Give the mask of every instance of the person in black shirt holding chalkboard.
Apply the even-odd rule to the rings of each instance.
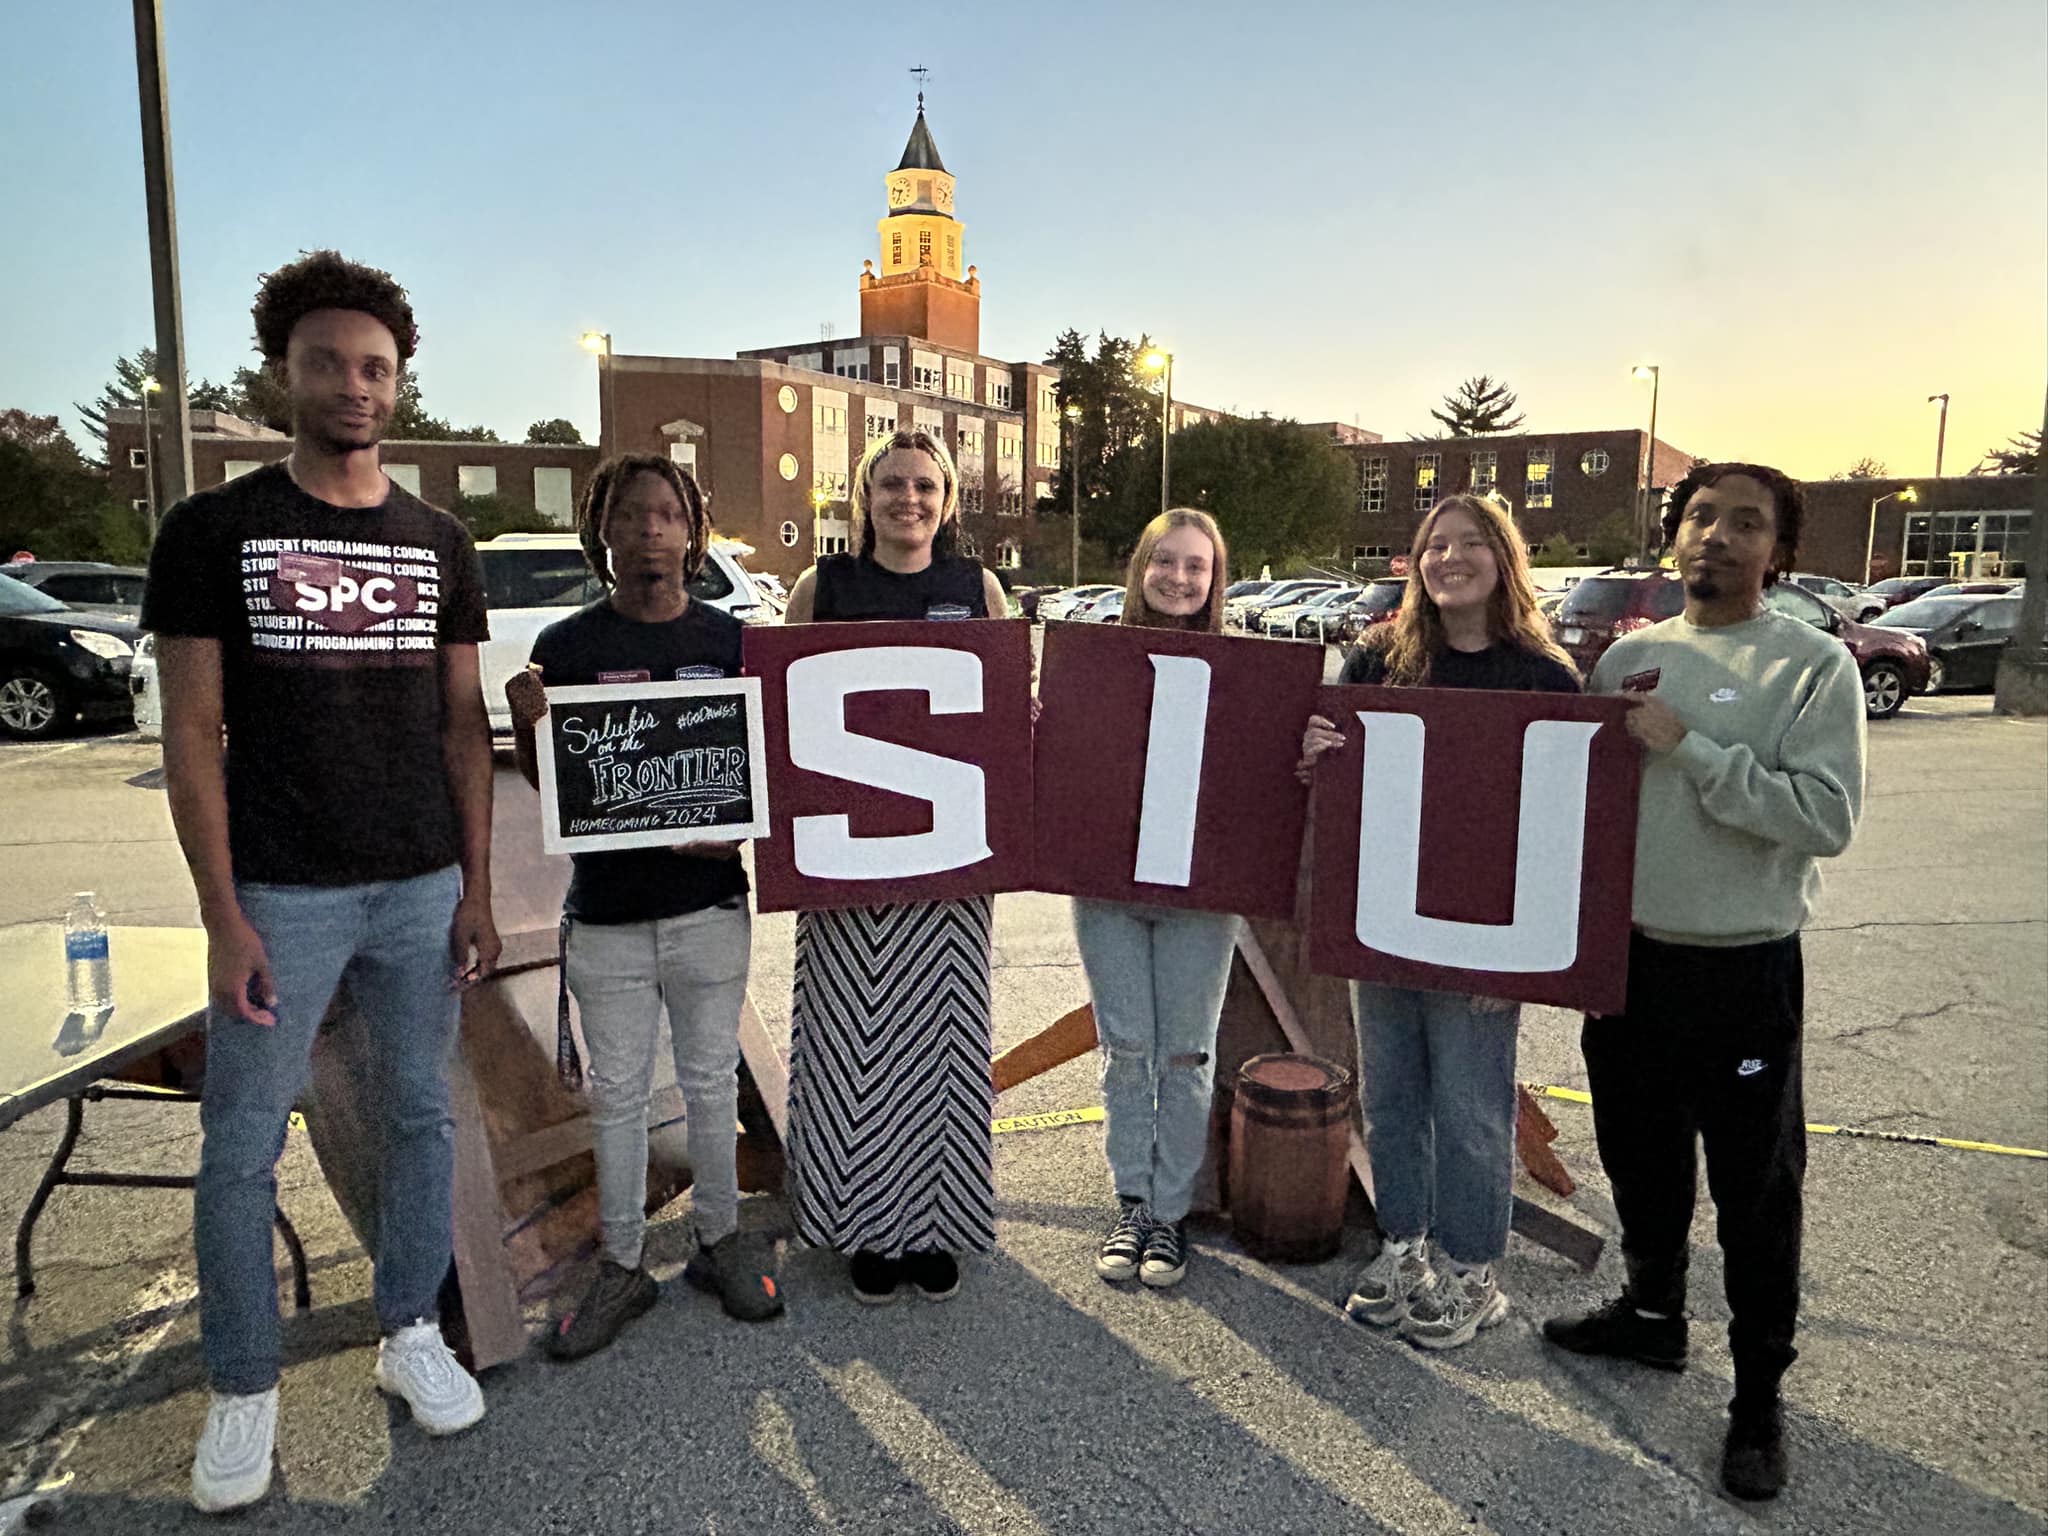
[[[662,1008],[668,1012],[678,1085],[685,1101],[697,1251],[684,1271],[689,1283],[719,1295],[728,1315],[755,1322],[782,1312],[772,1243],[762,1234],[739,1231],[736,1153],[738,1026],[750,966],[751,922],[739,843],[696,843],[576,854],[566,906],[565,978],[578,1004],[588,1046],[603,1253],[587,1288],[555,1318],[547,1340],[551,1355],[568,1360],[598,1351],[655,1302],[659,1289],[642,1264],[648,1145],[646,1121]],[[712,525],[691,475],[658,455],[626,454],[605,461],[593,475],[579,507],[579,530],[587,558],[609,595],[539,634],[528,669],[507,681],[519,768],[538,785],[535,727],[547,710],[546,688],[739,676],[742,625],[689,595],[687,585],[703,568]],[[574,1045],[563,1040],[563,1066],[574,1074]]]
[[[1519,1004],[1498,999],[1354,982],[1352,994],[1377,1212],[1386,1242],[1355,1283],[1345,1309],[1355,1321],[1399,1330],[1412,1344],[1431,1349],[1457,1348],[1505,1317],[1509,1306],[1493,1270],[1505,1251],[1511,1213]],[[1348,684],[1578,693],[1579,679],[1537,610],[1522,541],[1506,507],[1488,498],[1459,493],[1440,500],[1422,522],[1412,546],[1409,585],[1398,615],[1348,654],[1338,682]],[[1344,738],[1329,719],[1312,715],[1303,739],[1302,777]]]

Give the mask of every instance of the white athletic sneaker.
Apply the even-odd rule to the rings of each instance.
[[[1410,1303],[1427,1288],[1431,1273],[1427,1258],[1425,1236],[1403,1241],[1387,1239],[1374,1259],[1360,1273],[1345,1306],[1346,1314],[1356,1321],[1383,1327],[1398,1325],[1407,1315]]]
[[[1509,1301],[1499,1288],[1491,1264],[1459,1273],[1446,1269],[1436,1274],[1433,1283],[1413,1300],[1400,1327],[1401,1336],[1419,1347],[1435,1349],[1457,1348],[1469,1342],[1480,1330],[1496,1326],[1509,1313]]]
[[[192,1501],[201,1512],[218,1513],[245,1507],[263,1498],[271,1482],[279,1396],[276,1386],[263,1392],[241,1396],[213,1392],[192,1468]]]
[[[429,1435],[449,1435],[470,1427],[484,1416],[485,1404],[479,1385],[458,1361],[441,1336],[437,1323],[420,1321],[401,1329],[381,1341],[375,1371],[375,1384],[385,1392],[402,1397],[410,1407],[415,1422]]]

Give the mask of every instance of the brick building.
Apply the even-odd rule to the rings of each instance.
[[[878,223],[879,257],[865,262],[859,281],[860,335],[748,350],[731,359],[621,355],[601,360],[602,441],[608,449],[663,452],[690,468],[709,496],[720,531],[755,547],[750,564],[793,579],[820,554],[846,549],[850,540],[849,474],[870,440],[898,428],[925,428],[947,444],[960,469],[963,528],[979,556],[990,565],[1013,568],[1028,561],[1039,530],[1035,512],[1062,460],[1057,368],[993,358],[979,350],[981,285],[975,266],[964,265],[964,228],[954,212],[954,179],[940,158],[921,101],[904,155],[884,179],[886,211]]]
[[[381,464],[392,480],[433,505],[453,510],[461,497],[489,495],[536,510],[567,527],[572,526],[575,504],[599,458],[596,446],[388,440],[381,444]],[[191,413],[194,489],[213,487],[257,467],[283,459],[291,449],[291,437],[224,412],[198,410]],[[108,412],[108,456],[112,491],[138,508],[146,506],[146,471],[139,409],[117,409]],[[151,431],[160,452],[159,421],[152,412]]]
[[[1595,542],[1631,545],[1636,527],[1648,434],[1635,430],[1500,435],[1458,439],[1385,441],[1344,426],[1331,435],[1357,465],[1358,487],[1351,556],[1364,570],[1408,550],[1423,514],[1443,495],[1462,490],[1493,492],[1508,501],[1531,551],[1561,532],[1583,559]],[[1657,442],[1651,484],[1661,490],[1678,482],[1692,465],[1693,456],[1662,441]]]
[[[1799,567],[1852,582],[1863,581],[1866,549],[1870,552],[1870,580],[1950,572],[1954,555],[1994,555],[2004,575],[2025,575],[2025,550],[2036,483],[2035,476],[1964,476],[1936,478],[1892,478],[1805,482],[1807,509]],[[1908,503],[1900,493],[1909,489],[1915,497]]]

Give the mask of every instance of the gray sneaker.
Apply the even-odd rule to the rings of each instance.
[[[684,1278],[695,1289],[717,1295],[727,1315],[742,1321],[763,1321],[781,1314],[785,1310],[778,1283],[774,1240],[765,1233],[735,1231],[712,1245],[701,1245],[685,1267]]]
[[[1509,1310],[1508,1300],[1498,1287],[1491,1264],[1459,1273],[1447,1271],[1433,1275],[1433,1282],[1412,1301],[1400,1328],[1401,1336],[1417,1346],[1432,1349],[1451,1349],[1468,1343],[1482,1329],[1493,1327],[1505,1318]]]
[[[1427,1287],[1430,1277],[1425,1236],[1406,1241],[1386,1240],[1373,1260],[1361,1272],[1345,1305],[1346,1314],[1355,1321],[1382,1327],[1398,1325],[1407,1315],[1411,1301]]]
[[[546,1352],[556,1360],[578,1360],[608,1346],[626,1325],[649,1310],[659,1297],[659,1286],[643,1267],[628,1269],[603,1256],[583,1292],[553,1318],[546,1340]]]

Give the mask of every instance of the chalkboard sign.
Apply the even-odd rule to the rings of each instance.
[[[536,739],[546,849],[552,853],[660,846],[702,840],[728,841],[767,836],[769,827],[760,681],[751,677],[712,680],[551,688]]]

